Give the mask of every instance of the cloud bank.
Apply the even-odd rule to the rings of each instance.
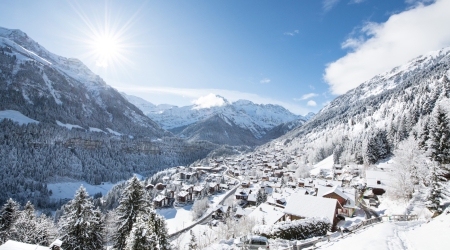
[[[342,48],[351,50],[345,56],[327,65],[324,74],[324,80],[330,85],[330,89],[333,94],[343,94],[352,89],[376,75],[387,71],[429,51],[437,50],[450,45],[450,31],[448,24],[450,24],[450,0],[438,0],[431,4],[425,5],[420,2],[415,4],[412,8],[406,10],[400,13],[392,15],[385,23],[368,23],[358,30],[352,33],[348,39],[342,43]]]

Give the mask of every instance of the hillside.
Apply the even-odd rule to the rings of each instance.
[[[115,182],[129,178],[134,173],[148,175],[164,168],[187,164],[204,157],[219,145],[201,141],[191,142],[175,137],[169,132],[163,129],[86,67],[81,61],[52,54],[20,30],[11,30],[0,27],[0,166],[1,172],[0,191],[0,203],[11,197],[22,203],[29,199],[40,207],[57,207],[60,200],[52,200],[51,194],[47,188],[48,183],[64,180],[76,180],[85,181],[90,184],[99,184],[103,182]]]
[[[446,99],[450,97],[450,47],[441,50],[428,53],[390,71],[375,77],[343,95],[338,97],[325,107],[309,121],[302,126],[291,131],[277,140],[283,142],[288,150],[301,156],[304,162],[315,163],[334,153],[335,157],[335,163],[348,164],[348,163],[371,164],[389,155],[399,142],[412,135],[416,138],[420,135],[424,125],[428,122],[433,111],[439,106],[445,106]]]

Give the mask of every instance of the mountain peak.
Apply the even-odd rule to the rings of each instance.
[[[203,96],[193,101],[194,105],[192,109],[196,110],[201,109],[206,109],[210,108],[217,107],[225,106],[231,104],[224,97],[210,93],[209,95]]]

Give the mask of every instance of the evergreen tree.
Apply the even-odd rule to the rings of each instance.
[[[0,211],[0,244],[2,244],[8,240],[9,238],[10,229],[13,224],[16,220],[18,216],[19,212],[19,206],[15,201],[10,198],[7,201],[4,205]]]
[[[126,244],[126,239],[130,233],[132,229],[137,217],[139,213],[142,213],[142,216],[146,216],[148,208],[150,207],[150,203],[147,199],[145,189],[143,185],[135,175],[127,183],[127,185],[122,194],[119,204],[117,208],[117,213],[119,217],[117,224],[117,231],[115,237],[115,241],[114,248],[121,250],[125,248]]]
[[[103,219],[99,210],[94,210],[92,198],[91,199],[85,189],[82,185],[77,191],[73,200],[68,203],[64,208],[64,214],[60,220],[60,230],[62,234],[61,240],[63,241],[63,248],[67,250],[77,249],[90,250],[102,249],[103,245]]]
[[[152,231],[148,222],[142,216],[138,216],[135,222],[129,235],[126,240],[126,245],[125,250],[133,250],[154,249],[158,249],[158,243],[156,238],[156,234]]]
[[[12,226],[10,231],[11,239],[21,242],[32,244],[41,244],[40,239],[41,238],[38,234],[38,227],[36,219],[35,211],[34,207],[30,201],[28,201],[25,206],[23,211],[20,211],[18,217]]]
[[[193,250],[197,249],[197,241],[195,235],[191,229],[190,232],[191,237],[190,242],[188,246],[188,248],[189,250]]]
[[[445,191],[445,187],[443,183],[446,180],[442,176],[443,171],[440,168],[439,164],[434,163],[432,166],[429,179],[430,185],[430,190],[427,198],[428,200],[426,206],[432,211],[440,213],[442,210],[441,201],[447,196]]]
[[[156,237],[158,244],[160,250],[166,250],[170,249],[170,247],[168,235],[168,230],[166,225],[165,220],[162,216],[158,215],[154,210],[150,210],[148,218],[148,222],[152,231],[156,236]]]
[[[433,113],[432,127],[430,131],[430,138],[429,149],[433,160],[442,164],[450,164],[450,126],[448,118],[446,113],[440,105],[437,105]]]
[[[429,118],[426,118],[423,123],[421,127],[420,132],[418,138],[417,137],[419,147],[423,150],[428,150],[428,146],[427,144],[430,137],[429,138],[430,133],[430,129]]]

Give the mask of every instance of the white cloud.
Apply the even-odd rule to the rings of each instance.
[[[251,101],[258,104],[277,104],[283,106],[295,114],[304,115],[313,110],[305,106],[287,102],[276,99],[260,96],[256,94],[244,92],[222,89],[195,89],[183,88],[161,87],[148,87],[135,85],[131,85],[123,83],[117,83],[112,86],[121,92],[140,97],[154,104],[169,104],[183,106],[191,105],[193,99],[198,99],[203,96],[208,96],[211,92],[224,97],[230,102],[233,102],[242,99]]]
[[[270,83],[271,81],[271,80],[267,78],[263,78],[265,79],[260,80],[260,83]]]
[[[366,0],[351,0],[350,3],[356,3],[356,4],[364,2]]]
[[[309,94],[304,94],[302,97],[298,98],[294,98],[295,101],[300,101],[305,100],[318,96],[318,94],[314,93],[307,93]]]
[[[285,32],[284,35],[291,36],[296,36],[294,35],[299,34],[299,30],[295,30],[292,32]]]
[[[324,12],[328,12],[329,11],[338,4],[340,0],[324,0],[322,3],[322,5]]]
[[[313,107],[317,106],[317,104],[314,100],[310,100],[307,102],[307,106],[309,106]]]
[[[208,108],[225,105],[225,102],[223,98],[219,97],[212,93],[209,94],[201,97],[191,102],[195,105],[193,109],[199,109]]]
[[[324,79],[330,86],[331,92],[335,94],[342,94],[356,87],[365,81],[378,74],[400,65],[418,56],[433,50],[437,50],[450,45],[450,29],[447,27],[450,22],[450,16],[447,11],[450,10],[450,0],[437,0],[436,2],[426,6],[420,3],[412,8],[391,16],[385,23],[368,23],[359,30],[359,34],[355,34],[342,44],[342,48],[348,48],[353,49],[343,57],[334,62],[330,63],[325,70]]]

